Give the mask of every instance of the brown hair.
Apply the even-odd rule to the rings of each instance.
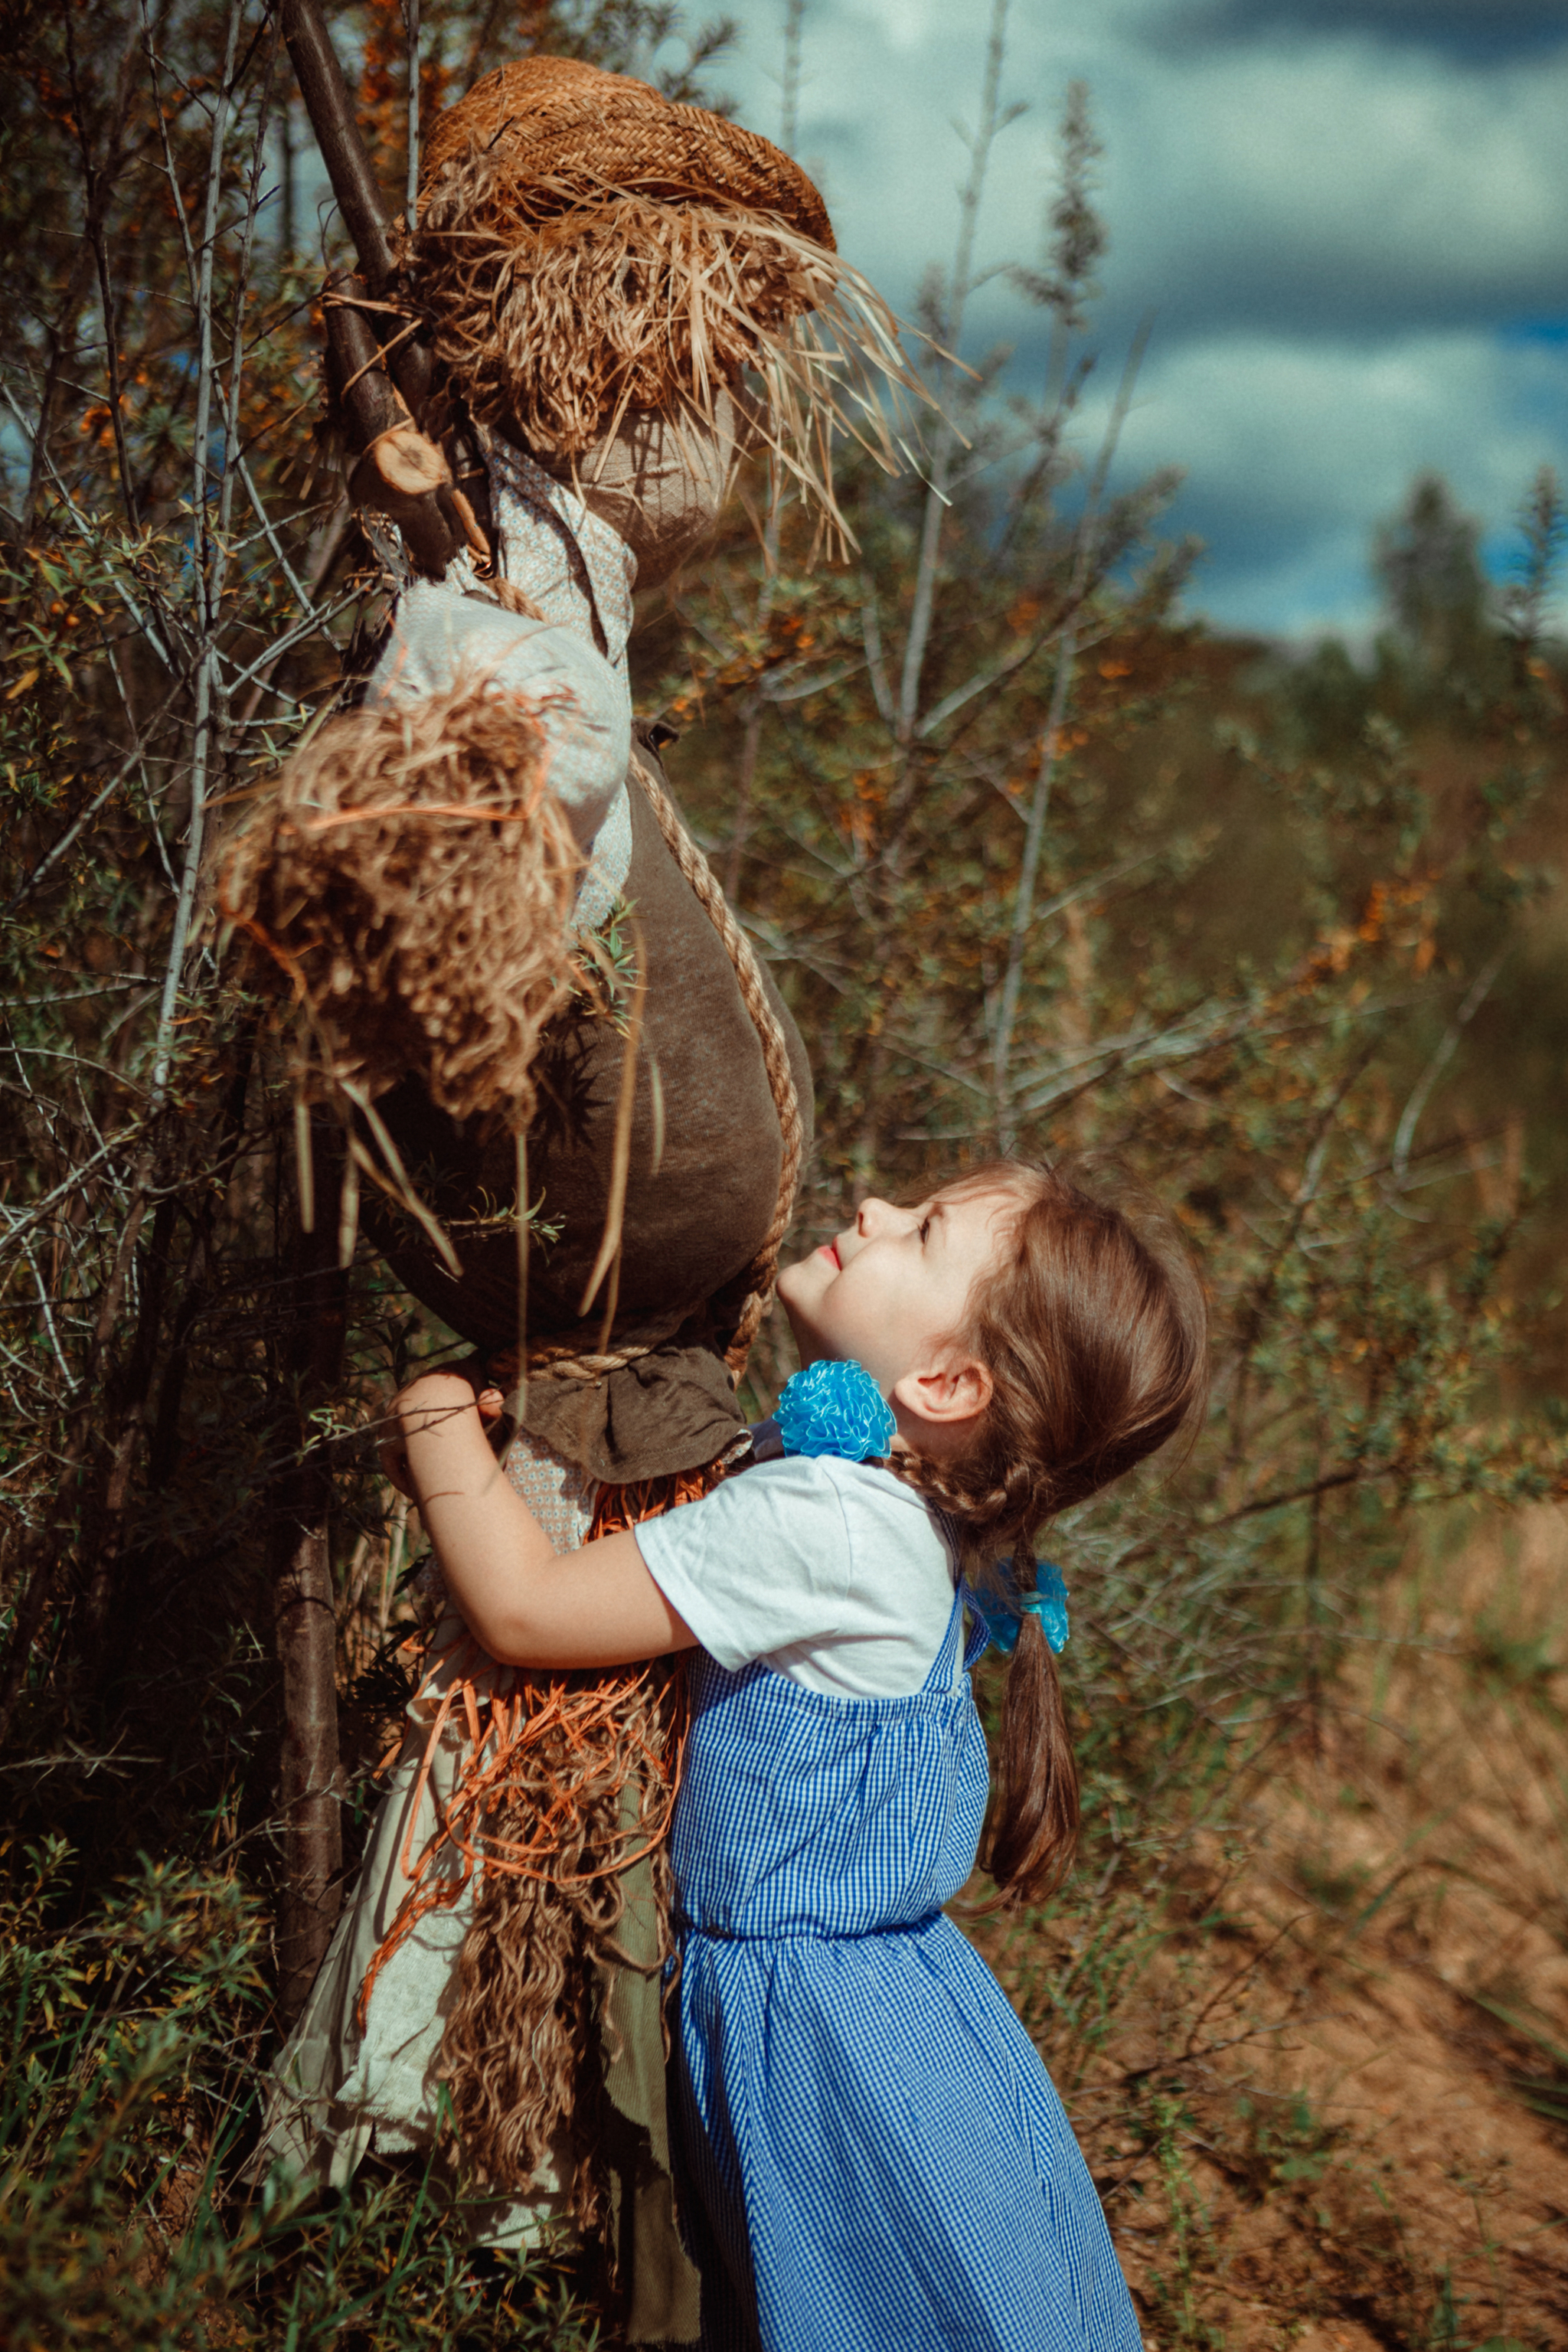
[[[1201,1284],[1174,1222],[1120,1171],[1090,1162],[1046,1169],[1009,1160],[976,1171],[948,1191],[1002,1190],[1018,1198],[994,1265],[970,1293],[965,1324],[952,1341],[990,1370],[994,1391],[968,1446],[956,1459],[902,1454],[895,1466],[959,1527],[965,1552],[984,1581],[1003,1585],[1002,1555],[1014,1554],[1014,1586],[1033,1581],[1033,1544],[1043,1525],[1132,1468],[1186,1424],[1194,1432],[1207,1389],[1206,1311]],[[1042,1898],[1057,1889],[1070,1864],[1079,1826],[1079,1780],[1054,1658],[1037,1615],[1025,1611],[1005,1684],[996,1792],[984,1857],[1002,1898]]]

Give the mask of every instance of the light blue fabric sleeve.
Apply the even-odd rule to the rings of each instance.
[[[844,1505],[831,1467],[818,1459],[792,1457],[758,1465],[723,1483],[707,1496],[638,1525],[634,1531],[639,1550],[656,1583],[709,1654],[730,1672],[778,1652],[830,1641],[839,1632],[853,1557]]]
[[[624,789],[630,750],[629,709],[621,685],[602,656],[570,627],[540,623],[444,583],[419,581],[399,598],[394,630],[369,684],[367,706],[407,706],[451,689],[465,678],[499,695],[513,695],[538,710],[549,750],[548,781],[581,846],[588,849]]]

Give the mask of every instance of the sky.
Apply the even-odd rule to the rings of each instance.
[[[1040,258],[1043,217],[1055,188],[1057,124],[1068,81],[1085,80],[1103,152],[1099,196],[1111,238],[1089,341],[1100,354],[1080,438],[1089,450],[1142,320],[1152,328],[1118,462],[1123,487],[1159,466],[1185,472],[1166,527],[1206,543],[1186,604],[1220,627],[1308,641],[1330,630],[1361,637],[1376,616],[1370,537],[1422,468],[1437,467],[1483,528],[1488,566],[1506,572],[1519,502],[1543,462],[1568,475],[1568,0],[1010,0],[1001,97],[1026,109],[996,144],[978,234],[981,268]],[[907,317],[925,266],[951,257],[968,159],[960,133],[976,121],[992,0],[805,0],[795,151],[828,198],[839,247]],[[741,121],[775,138],[781,123],[784,0],[727,0],[741,37],[711,78],[736,99]],[[1032,388],[1045,372],[1043,318],[996,276],[974,298],[963,350],[1013,343],[1012,381]]]

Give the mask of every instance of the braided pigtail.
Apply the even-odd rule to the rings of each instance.
[[[1058,1891],[1072,1866],[1080,1826],[1079,1780],[1057,1662],[1037,1615],[1023,1611],[1005,1680],[994,1764],[995,1792],[980,1859],[998,1887],[997,1902],[1045,1902]],[[963,1477],[963,1467],[910,1453],[894,1457],[900,1474],[961,1528],[968,1552],[977,1525],[994,1527],[1027,1512],[1037,1526],[1044,1515],[1032,1498],[1037,1482],[1027,1465],[1013,1464],[992,1489],[978,1493]],[[994,1559],[980,1557],[971,1568],[971,1578],[997,1600],[1017,1601],[1018,1589]]]
[[[1079,1780],[1056,1661],[1037,1615],[1025,1612],[1005,1681],[997,1758],[998,1789],[986,1843],[985,1864],[1002,1895],[1044,1901],[1058,1891],[1071,1867],[1079,1830]]]
[[[1175,1224],[1119,1174],[1083,1167],[1093,1193],[1062,1171],[1008,1162],[979,1171],[948,1192],[1008,1191],[1019,1200],[993,1265],[970,1296],[965,1324],[951,1342],[990,1374],[991,1396],[962,1453],[939,1459],[915,1451],[894,1457],[900,1474],[955,1523],[978,1575],[996,1589],[1008,1582],[996,1564],[1007,1555],[1027,1561],[1041,1527],[1133,1467],[1185,1425],[1194,1431],[1206,1392],[1206,1312],[1201,1286]],[[1056,1663],[1037,1615],[1024,1612],[1007,1674],[985,1860],[1002,1899],[1041,1900],[1057,1891],[1070,1866],[1079,1827],[1079,1780]]]

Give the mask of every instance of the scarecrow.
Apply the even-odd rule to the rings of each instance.
[[[499,68],[433,123],[417,214],[375,299],[339,280],[330,384],[339,421],[398,343],[417,335],[431,360],[418,423],[395,394],[363,427],[350,488],[402,591],[363,697],[290,761],[226,866],[223,903],[291,990],[304,1113],[340,1130],[346,1236],[360,1220],[404,1284],[474,1349],[475,1381],[508,1391],[504,1469],[563,1549],[704,1492],[748,1446],[734,1387],[766,1307],[810,1129],[810,1072],[793,1022],[668,799],[658,754],[669,732],[633,721],[626,658],[634,586],[657,585],[703,542],[748,446],[837,528],[828,455],[836,426],[879,437],[866,372],[906,383],[889,313],[837,254],[821,197],[787,155],[727,121],[574,61],[536,56]],[[599,2250],[630,2341],[693,2341],[697,2282],[675,2236],[665,2123],[660,1973],[668,1950],[663,1838],[679,1775],[684,1688],[679,1664],[565,1675],[496,1666],[436,1595],[438,1623],[358,1885],[278,2074],[264,2153],[341,2185],[369,2150],[442,2148],[472,2206],[474,2235],[500,2246],[568,2238]],[[438,512],[452,548],[425,552]],[[377,516],[403,524],[411,564]]]

